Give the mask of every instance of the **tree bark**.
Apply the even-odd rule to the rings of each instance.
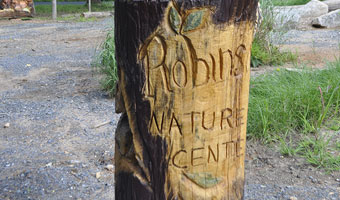
[[[257,0],[222,1],[218,0],[174,1],[139,1],[117,0],[115,4],[115,34],[116,56],[119,77],[118,90],[116,98],[116,111],[123,113],[116,130],[115,149],[115,198],[122,200],[138,199],[149,200],[178,199],[242,199],[244,187],[244,163],[250,68],[250,52],[256,15]]]

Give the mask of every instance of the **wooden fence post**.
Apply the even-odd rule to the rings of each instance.
[[[52,19],[55,20],[56,20],[57,16],[57,0],[52,0]]]
[[[116,0],[115,5],[115,34],[116,56],[119,76],[118,91],[116,98],[116,110],[123,113],[116,130],[115,173],[115,198],[121,200],[207,199],[242,199],[244,190],[244,163],[250,68],[250,52],[256,15],[257,0],[210,0],[182,1]]]

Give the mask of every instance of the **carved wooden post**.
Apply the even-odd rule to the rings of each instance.
[[[242,199],[244,184],[244,162],[250,67],[250,52],[257,4],[257,0],[214,0],[178,1],[120,0],[115,2],[116,56],[120,80],[116,99],[117,111],[123,113],[116,132],[115,174],[116,184],[115,198],[120,200],[207,199]]]

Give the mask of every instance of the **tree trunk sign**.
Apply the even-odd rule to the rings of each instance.
[[[257,0],[221,1],[121,1],[115,3],[116,56],[120,79],[118,84],[117,109],[123,113],[116,132],[116,151],[115,155],[116,173],[116,199],[216,199],[242,199],[244,187],[244,163],[250,70],[250,54],[257,4]]]

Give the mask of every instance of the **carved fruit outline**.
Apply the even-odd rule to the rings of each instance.
[[[208,17],[212,13],[213,8],[209,7],[204,8],[181,11],[180,10],[175,2],[171,2],[167,14],[167,23],[169,27],[184,43],[189,52],[188,56],[192,74],[192,85],[197,86],[207,83],[209,79],[209,67],[206,61],[200,58],[198,58],[197,53],[191,40],[186,34],[190,32],[197,31],[203,28],[206,22]],[[165,63],[167,58],[167,54],[168,48],[164,38],[161,34],[156,31],[153,35],[148,38],[140,49],[138,57],[139,60],[146,60],[146,65],[149,65],[152,60],[148,53],[148,49],[152,42],[156,42],[159,47],[159,58],[157,64],[152,68],[146,68],[146,77],[147,81],[143,89],[145,95],[152,98],[154,97],[152,93],[151,83],[149,78],[150,74],[150,70],[154,70],[158,68],[161,70],[161,73],[164,80],[164,89],[168,92],[173,92],[170,82],[171,73]],[[198,68],[198,63],[201,63],[207,71],[207,76],[204,81],[199,81],[197,76]],[[188,80],[189,79],[185,78],[185,85]],[[183,62],[179,60],[179,64],[183,64]],[[179,83],[175,81],[175,84],[179,85]]]
[[[201,62],[207,71],[207,76],[204,81],[203,84],[208,82],[209,78],[209,67],[205,60],[198,58],[197,53],[189,37],[185,35],[186,33],[196,31],[203,28],[209,15],[213,11],[212,7],[206,7],[197,9],[185,10],[184,11],[180,10],[178,6],[173,0],[168,12],[168,23],[172,31],[177,35],[183,39],[186,45],[187,49],[189,49],[190,55],[190,60],[192,72],[192,83],[194,86],[198,86],[203,83],[198,83],[197,78],[198,67],[198,63]]]

